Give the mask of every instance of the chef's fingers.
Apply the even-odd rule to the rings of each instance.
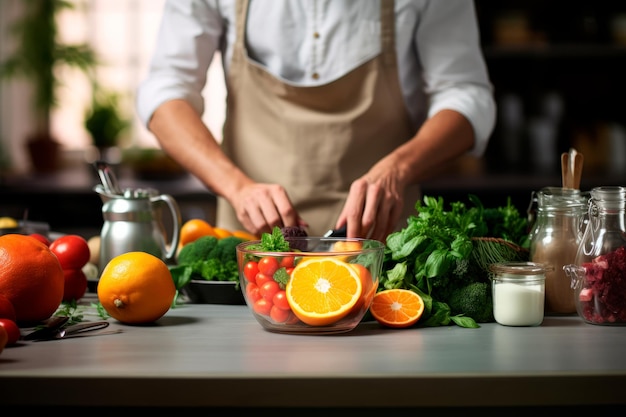
[[[349,193],[341,213],[334,228],[338,229],[344,225],[347,225],[346,232],[346,237],[365,237],[365,231],[362,230],[362,225],[361,221],[366,197],[368,184],[364,179],[356,179],[351,185]]]
[[[376,223],[375,227],[372,232],[370,238],[385,242],[386,242],[387,236],[394,231],[396,224],[402,214],[403,202],[402,198],[396,195],[392,196],[387,195],[382,201],[380,208],[377,214]]]
[[[299,217],[288,196],[285,189],[281,186],[276,184],[253,184],[240,192],[234,205],[238,218],[244,227],[246,227],[251,233],[259,234],[272,231],[273,227],[280,227],[297,225],[299,221]]]
[[[374,239],[385,242],[387,237],[393,230],[398,219],[402,212],[403,202],[401,196],[395,188],[388,185],[383,185],[379,183],[369,185],[366,202],[362,223],[364,225],[372,225],[369,229],[368,237]]]

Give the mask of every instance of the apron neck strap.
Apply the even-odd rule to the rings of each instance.
[[[383,62],[385,66],[396,66],[395,43],[395,21],[394,0],[380,0],[380,6],[381,8],[380,13],[381,17],[380,21],[381,27],[381,53],[383,56]]]

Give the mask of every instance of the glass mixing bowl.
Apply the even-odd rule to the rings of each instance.
[[[357,326],[367,312],[378,287],[382,266],[385,245],[379,241],[367,239],[328,237],[289,237],[290,250],[286,252],[268,252],[260,249],[260,241],[248,241],[237,245],[237,254],[241,287],[246,304],[257,321],[268,331],[287,333],[314,334],[331,334],[351,331]]]

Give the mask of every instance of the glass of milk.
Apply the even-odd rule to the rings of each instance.
[[[545,297],[545,273],[553,268],[550,265],[532,262],[504,262],[490,265],[492,286],[494,317],[497,323],[507,326],[538,326],[543,322]]]

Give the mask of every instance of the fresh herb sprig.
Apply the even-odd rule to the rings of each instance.
[[[266,252],[285,252],[290,251],[290,247],[289,243],[285,238],[280,228],[276,226],[273,228],[272,233],[264,233],[262,234],[260,243],[253,245],[248,246],[248,249],[253,250],[258,250]]]

